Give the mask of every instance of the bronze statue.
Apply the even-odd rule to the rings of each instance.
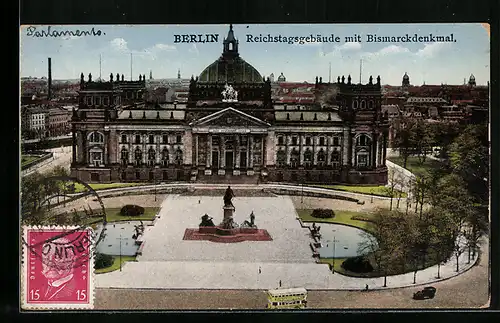
[[[232,190],[229,185],[228,188],[227,188],[223,199],[224,201],[224,206],[235,206],[232,203],[232,198],[235,197],[233,190]]]
[[[253,210],[250,215],[250,223],[252,227],[254,226],[255,216],[253,212]]]
[[[202,221],[199,226],[215,226],[213,222],[211,217],[208,216],[208,214],[206,214],[201,217],[201,219]]]

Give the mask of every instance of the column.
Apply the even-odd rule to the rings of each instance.
[[[249,153],[250,157],[248,162],[249,164],[249,168],[253,168],[254,150],[253,140],[253,136],[251,135],[250,134],[249,143]]]
[[[325,162],[327,166],[330,166],[331,162],[331,154],[332,152],[330,150],[330,139],[332,139],[328,136],[326,136],[326,158]]]
[[[206,156],[207,162],[207,168],[211,168],[212,166],[212,136],[213,135],[209,134],[207,136],[207,151]]]
[[[195,166],[198,166],[199,160],[199,136],[197,133],[195,136]]]
[[[234,149],[235,153],[235,159],[234,159],[236,164],[234,168],[237,169],[239,169],[240,165],[240,135],[235,135],[235,145]]]
[[[285,146],[286,158],[285,163],[287,166],[290,165],[291,161],[291,143],[292,145],[291,139],[291,135],[289,134],[285,134],[286,142],[286,148]]]
[[[386,164],[386,160],[387,146],[387,134],[388,133],[384,132],[383,137],[382,151],[383,157],[382,163],[385,167]]]
[[[377,137],[377,133],[373,132],[372,137],[373,137],[372,148],[372,152],[371,165],[372,167],[376,167],[377,165],[377,143],[378,145]]]
[[[134,164],[135,160],[135,150],[134,145],[131,144],[132,140],[128,140],[128,148],[129,154],[128,158],[129,160],[129,164]]]
[[[299,164],[300,166],[304,166],[304,151],[303,144],[304,136],[301,134],[300,133],[298,137],[299,143]]]
[[[313,148],[313,165],[316,166],[317,164],[317,141],[318,139],[316,135],[314,135],[312,136]]]
[[[356,152],[355,154],[356,143],[354,139],[355,135],[355,133],[350,133],[349,136],[350,139],[349,139],[351,150],[351,156],[350,161],[351,159],[351,165],[356,165]]]
[[[276,153],[275,136],[275,132],[273,131],[269,131],[266,140],[266,160],[267,166],[274,166],[276,163]]]
[[[226,149],[225,142],[225,136],[220,136],[219,148],[220,154],[219,158],[220,162],[220,169],[225,169],[226,164],[225,163],[225,147]]]
[[[252,138],[252,136],[251,134],[247,136],[247,155],[246,164],[245,166],[248,170],[250,167],[250,158],[252,157],[250,153],[251,146],[250,145],[250,138]]]
[[[350,130],[347,126],[343,129],[342,146],[343,150],[342,155],[342,164],[345,166],[349,165],[350,163],[349,153],[350,149],[349,145],[350,141]]]
[[[76,143],[77,148],[76,150],[77,156],[76,162],[81,163],[83,162],[83,134],[80,130],[80,133],[79,131],[76,138],[77,144]],[[72,153],[75,154],[75,152]]]
[[[110,140],[109,131],[105,130],[103,131],[104,137],[103,154],[102,159],[102,163],[105,165],[109,164],[109,142]]]
[[[72,126],[72,161],[70,162],[75,163],[77,162],[77,153],[76,155],[77,149],[77,141],[76,130],[74,126]]]
[[[184,135],[182,136],[183,152],[183,164],[186,165],[192,165],[193,155],[193,147],[192,132],[190,129],[186,129]]]

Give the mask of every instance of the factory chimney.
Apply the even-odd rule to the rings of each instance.
[[[52,91],[52,81],[51,64],[51,59],[49,56],[48,61],[48,100],[50,100],[52,96],[51,97]]]

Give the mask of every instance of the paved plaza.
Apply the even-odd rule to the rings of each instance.
[[[418,271],[414,285],[412,272],[387,278],[387,287],[384,287],[384,278],[355,278],[331,273],[327,265],[315,264],[309,244],[311,240],[307,229],[302,228],[296,218],[297,216],[290,197],[260,197],[256,198],[238,197],[233,200],[235,207],[235,222],[242,223],[254,210],[257,225],[268,230],[274,241],[242,242],[231,244],[216,243],[207,241],[182,241],[185,228],[196,228],[200,222],[200,217],[206,213],[213,217],[216,224],[222,220],[222,197],[191,197],[170,195],[163,201],[160,216],[154,226],[146,228],[144,236],[145,244],[142,256],[138,256],[138,262],[127,262],[122,270],[96,276],[96,288],[165,289],[268,289],[280,287],[304,287],[308,289],[323,290],[333,289],[342,290],[362,290],[368,284],[370,289],[382,289],[426,284],[453,277],[471,268],[475,261],[468,263],[468,257],[466,252],[459,257],[459,272],[456,272],[455,258],[451,259],[440,267],[440,279],[437,278],[437,266]]]
[[[240,224],[249,219],[249,215],[253,211],[255,215],[255,223],[261,229],[266,229],[274,241],[249,241],[234,243],[218,243],[207,241],[188,241],[182,240],[186,228],[197,228],[201,221],[200,217],[206,213],[213,218],[214,224],[219,224],[223,218],[223,202],[222,197],[190,196],[171,195],[166,198],[162,205],[160,217],[154,226],[146,228],[144,236],[145,244],[142,255],[137,260],[142,261],[209,261],[244,262],[248,263],[257,262],[304,263],[315,264],[309,244],[311,241],[308,230],[300,226],[293,204],[288,197],[236,197],[233,201],[235,207],[234,220]]]

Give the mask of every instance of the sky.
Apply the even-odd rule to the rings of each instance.
[[[331,80],[335,81],[338,76],[351,74],[353,81],[359,82],[361,60],[362,64],[362,82],[367,83],[370,75],[380,75],[382,84],[399,85],[405,72],[409,75],[411,84],[461,84],[473,74],[478,85],[486,85],[490,78],[490,43],[488,33],[481,24],[352,24],[346,25],[328,24],[260,25],[233,25],[234,35],[239,41],[239,55],[266,77],[273,73],[276,79],[282,72],[288,81],[314,82],[316,76],[328,81],[331,64]],[[20,60],[20,74],[24,77],[47,77],[47,58],[52,57],[52,79],[78,79],[82,71],[87,77],[90,72],[95,80],[100,74],[107,80],[110,73],[120,73],[130,80],[132,64],[132,79],[137,80],[139,74],[145,74],[148,79],[150,70],[154,79],[167,78],[176,78],[179,68],[183,79],[199,75],[203,69],[217,59],[222,53],[223,40],[227,35],[229,29],[228,25],[84,25],[50,26],[52,31],[101,30],[101,36],[82,36],[38,37],[28,36],[29,31],[47,31],[48,26],[22,26],[20,30],[21,49]],[[257,36],[261,34],[286,37],[316,36],[329,37],[333,35],[340,38],[340,42],[320,42],[302,44],[254,42],[248,41],[248,35]],[[430,34],[448,36],[453,33],[454,42],[367,42],[368,34],[382,36],[399,36],[412,35],[426,36]],[[175,35],[218,34],[218,42],[192,43],[175,43]],[[361,42],[345,42],[345,36],[361,35]]]

